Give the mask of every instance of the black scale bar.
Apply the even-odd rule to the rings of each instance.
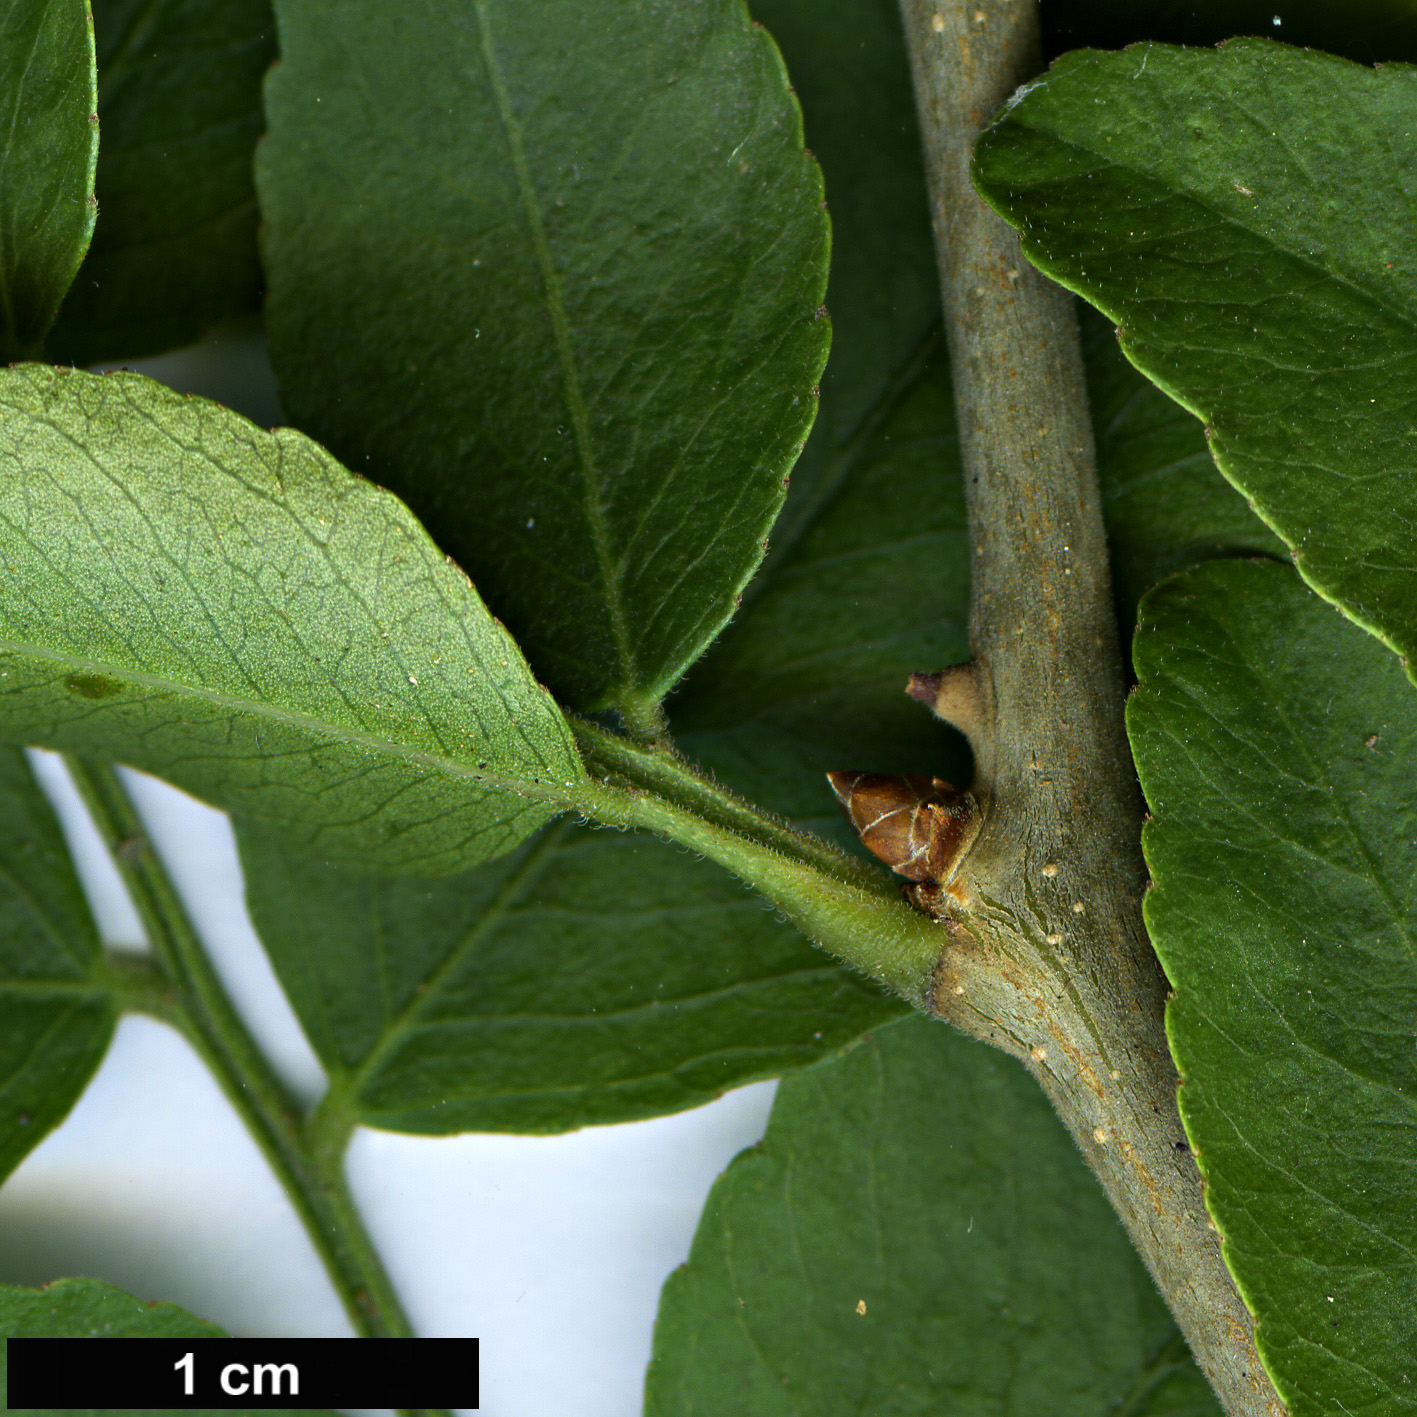
[[[249,1410],[331,1407],[478,1408],[479,1341],[475,1339],[97,1339],[13,1338],[8,1340],[8,1408],[238,1408]]]

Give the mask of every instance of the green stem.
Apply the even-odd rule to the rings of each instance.
[[[891,895],[882,872],[856,857],[744,801],[692,767],[674,751],[660,747],[644,747],[578,719],[569,720],[589,772],[634,790],[644,790],[709,822],[866,891]]]
[[[328,1096],[307,1127],[300,1106],[266,1062],[228,998],[160,861],[146,840],[144,828],[112,767],[75,755],[65,755],[69,770],[126,883],[153,950],[158,967],[110,956],[106,964],[124,1003],[179,1027],[205,1061],[288,1194],[330,1276],[357,1333],[363,1337],[412,1337],[412,1330],[354,1206],[344,1178],[343,1156],[353,1124],[346,1108],[336,1108]]]
[[[593,778],[599,779],[586,800],[586,813],[606,825],[642,828],[671,839],[719,863],[773,902],[809,939],[920,1007],[926,1002],[942,944],[942,928],[903,903],[897,890],[883,873],[778,819],[768,818],[696,772],[670,751],[642,748],[585,723],[574,722],[574,731]]]

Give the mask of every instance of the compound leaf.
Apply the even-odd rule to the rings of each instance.
[[[1163,584],[1144,600],[1135,653],[1140,685],[1129,706],[1129,728],[1152,818],[1143,840],[1154,884],[1145,904],[1148,928],[1177,995],[1168,1012],[1168,1033],[1184,1080],[1179,1100],[1230,1266],[1257,1320],[1256,1344],[1292,1414],[1417,1411],[1417,1324],[1413,1310],[1417,1221],[1410,1199],[1417,1162],[1417,1060],[1412,1043],[1417,1006],[1417,849],[1411,827],[1411,789],[1417,767],[1417,705],[1397,663],[1308,591],[1283,565],[1216,561]]]
[[[95,221],[94,184],[98,147],[93,29],[86,0],[7,0],[0,8],[0,215],[0,364],[33,355],[50,325],[89,245]]]
[[[275,27],[268,0],[92,0],[98,64],[98,110],[104,137],[97,170],[98,221],[91,247],[45,345],[54,360],[79,364],[152,354],[191,343],[210,325],[257,309],[261,285],[256,239],[258,217],[251,168],[253,152],[262,128],[261,81],[275,54]]]
[[[782,1082],[764,1141],[735,1159],[711,1192],[687,1265],[670,1276],[662,1296],[647,1387],[646,1417],[686,1417],[730,1411],[748,1417],[837,1417],[886,1411],[1153,1417],[1219,1417],[1219,1407],[1095,1181],[1033,1080],[1014,1061],[918,1016],[881,1030],[846,1056]]]
[[[507,622],[548,684],[582,709],[613,705],[640,722],[728,620],[782,502],[784,479],[809,431],[829,332],[820,316],[829,239],[818,170],[803,151],[799,114],[776,51],[737,0],[666,0],[609,8],[573,0],[423,0],[391,7],[376,0],[279,0],[282,63],[267,84],[270,136],[258,155],[273,358],[291,418],[350,463],[405,496]]]
[[[444,559],[401,502],[345,471],[319,447],[291,429],[267,433],[213,403],[179,396],[133,373],[103,376],[24,365],[0,375],[0,737],[110,756],[156,772],[211,801],[282,826],[291,838],[330,854],[400,869],[453,870],[504,852],[574,799],[586,781],[565,720],[459,570]]]
[[[627,1119],[694,1105],[733,1085],[811,1065],[903,1007],[817,953],[716,867],[642,837],[556,825],[503,862],[444,882],[391,881],[339,871],[288,853],[242,826],[253,912],[276,967],[327,1068],[344,1074],[356,1115],[372,1125],[432,1132],[468,1127],[536,1131]],[[960,495],[949,495],[954,423],[938,334],[938,300],[899,19],[886,0],[857,0],[828,16],[792,0],[757,8],[783,46],[836,201],[831,300],[840,313],[817,426],[796,471],[768,562],[723,641],[696,669],[671,706],[685,745],[762,801],[834,827],[840,819],[821,772],[891,743],[889,766],[912,767],[950,753],[945,732],[899,691],[907,672],[959,656],[967,575]],[[822,24],[867,42],[847,56],[821,38]],[[883,242],[900,257],[882,283]],[[874,220],[885,205],[893,214],[889,240]],[[870,70],[872,83],[852,89],[843,78]],[[844,585],[842,563],[858,572]]]
[[[1304,579],[1407,659],[1417,650],[1417,444],[1417,269],[1406,256],[1416,190],[1410,166],[1391,155],[1407,151],[1417,113],[1417,69],[1397,65],[1371,70],[1340,59],[1263,40],[1236,40],[1210,52],[1143,44],[1118,55],[1084,51],[1061,58],[1043,80],[1021,92],[979,142],[976,175],[987,200],[1020,229],[1024,251],[1047,273],[1084,295],[1116,322],[1129,359],[1206,422],[1215,462],[1289,547]]]

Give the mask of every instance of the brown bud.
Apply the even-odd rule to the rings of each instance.
[[[979,831],[980,815],[976,799],[941,779],[922,774],[895,775],[855,772],[830,772],[827,776],[850,822],[869,851],[909,881],[939,886],[948,884]]]

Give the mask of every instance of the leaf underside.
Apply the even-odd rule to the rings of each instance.
[[[987,200],[1020,229],[1024,252],[1045,271],[1085,296],[1119,324],[1123,348],[1137,366],[1206,422],[1216,463],[1290,548],[1304,579],[1407,659],[1417,645],[1417,484],[1412,429],[1417,416],[1417,269],[1406,256],[1416,190],[1410,164],[1392,158],[1408,149],[1417,109],[1417,70],[1396,64],[1375,70],[1263,40],[1236,40],[1212,52],[1143,44],[1118,55],[1085,50],[1065,57],[1015,101],[978,143],[976,177]]]
[[[915,1017],[881,1030],[845,1057],[782,1082],[764,1142],[740,1155],[713,1188],[687,1264],[669,1278],[662,1297],[647,1385],[646,1416],[840,1417],[882,1413],[948,1413],[1218,1417],[1219,1407],[1090,1172],[1035,1084],[1015,1062],[930,1020]]]
[[[266,85],[270,135],[258,154],[272,355],[291,418],[355,468],[402,494],[514,632],[540,676],[574,706],[646,714],[727,622],[782,502],[785,477],[808,434],[829,334],[821,307],[829,240],[818,169],[803,151],[799,116],[775,49],[737,0],[602,7],[561,0],[530,7],[512,0],[415,0],[392,8],[374,0],[279,0],[282,62]]]
[[[0,557],[11,592],[0,607],[0,737],[109,756],[158,773],[209,801],[262,819],[308,847],[387,868],[446,871],[503,853],[573,798],[584,776],[564,719],[462,574],[442,557],[398,500],[351,475],[305,437],[287,429],[268,434],[205,399],[182,398],[135,374],[102,376],[28,366],[0,372]]]
[[[1417,1214],[1412,1205],[1412,1177],[1417,1171],[1417,1073],[1412,1024],[1417,1015],[1417,850],[1411,829],[1411,791],[1417,767],[1417,704],[1398,664],[1301,585],[1290,569],[1270,563],[1211,563],[1162,585],[1145,600],[1135,654],[1140,683],[1127,720],[1152,818],[1143,841],[1154,885],[1145,902],[1148,929],[1176,993],[1167,1026],[1183,1080],[1179,1102],[1230,1266],[1257,1320],[1256,1343],[1294,1417],[1342,1411],[1396,1413],[1417,1411],[1417,1329],[1412,1300],[1417,1278]]]

